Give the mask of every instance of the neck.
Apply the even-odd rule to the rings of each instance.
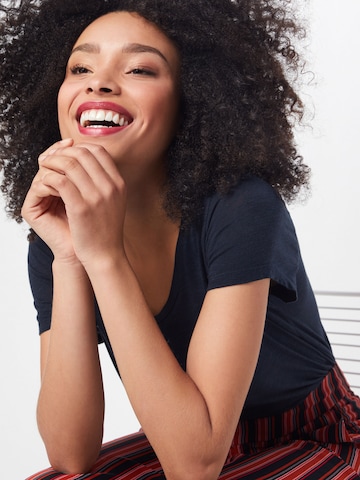
[[[180,223],[174,221],[169,218],[162,205],[162,198],[160,192],[156,196],[143,194],[129,199],[128,207],[126,213],[124,225],[124,244],[126,253],[133,267],[137,265],[137,261],[143,262],[145,258],[156,258],[170,251],[172,256],[175,248],[179,232]]]
[[[157,181],[150,181],[149,175],[144,181],[136,182],[126,182],[127,188],[127,203],[124,230],[125,236],[140,238],[140,234],[147,236],[152,232],[156,235],[156,232],[160,232],[172,225],[177,225],[168,216],[163,207],[164,183],[163,178],[157,177]]]

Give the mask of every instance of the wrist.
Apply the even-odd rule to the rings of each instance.
[[[88,278],[85,270],[83,266],[76,256],[72,257],[63,258],[59,258],[55,256],[52,265],[53,275],[60,275],[66,278],[70,275],[79,279],[84,278]]]
[[[112,272],[125,272],[131,268],[128,260],[125,253],[121,251],[117,251],[110,255],[102,256],[96,256],[90,261],[84,262],[82,265],[84,269],[87,273],[90,279],[93,278],[100,278],[103,276],[111,275]]]

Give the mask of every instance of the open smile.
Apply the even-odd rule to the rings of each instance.
[[[110,102],[88,102],[81,105],[77,112],[77,122],[78,120],[80,130],[84,133],[101,133],[102,130],[109,130],[113,129],[114,132],[126,127],[132,123],[133,119],[129,113],[123,108]]]
[[[79,122],[82,127],[89,128],[100,128],[107,127],[107,128],[128,126],[132,120],[125,116],[110,110],[95,109],[83,111],[80,117]]]

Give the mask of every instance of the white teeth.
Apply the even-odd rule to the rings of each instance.
[[[112,122],[110,121],[114,121],[114,123],[118,123],[113,120],[113,115],[111,111],[106,112],[105,121]],[[114,117],[114,120],[118,115],[117,113]]]
[[[104,121],[106,115],[104,110],[99,110],[96,112],[96,116],[95,120],[98,121]]]
[[[124,126],[129,125],[129,121],[124,117],[120,116],[120,114],[109,110],[96,109],[93,109],[82,112],[80,119],[80,123],[82,127],[86,127],[97,128],[102,126],[100,125],[91,125],[87,122],[101,122],[105,121],[114,123],[115,125]]]

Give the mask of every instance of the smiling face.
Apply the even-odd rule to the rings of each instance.
[[[166,151],[174,135],[177,123],[179,96],[178,90],[179,56],[174,44],[155,26],[136,14],[127,12],[113,12],[98,18],[84,30],[75,44],[69,59],[64,80],[58,95],[58,118],[62,138],[72,137],[76,143],[95,143],[104,146],[118,165],[125,164],[133,165],[146,164],[150,165],[163,160]]]

